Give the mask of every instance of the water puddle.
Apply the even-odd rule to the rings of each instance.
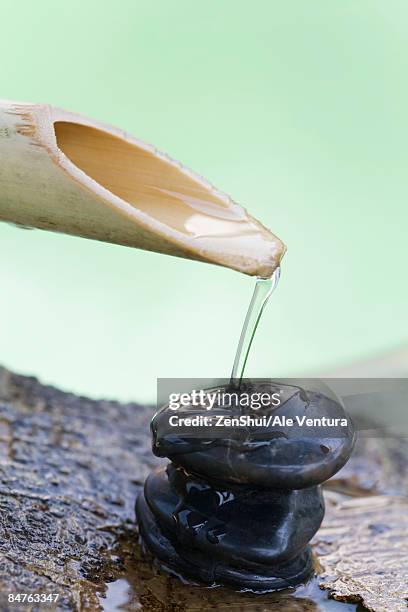
[[[114,581],[106,585],[106,592],[98,596],[100,607],[105,612],[129,612],[133,611],[152,612],[208,612],[216,610],[227,612],[348,612],[363,612],[366,608],[352,603],[345,603],[329,599],[329,593],[318,586],[318,578],[314,578],[309,582],[294,589],[265,594],[240,593],[224,587],[208,588],[183,582],[179,578],[167,575],[156,566],[149,555],[143,555],[141,549],[136,540],[136,535],[132,534],[129,538],[121,542],[120,549],[115,551],[115,555],[119,556],[124,564],[124,572]]]

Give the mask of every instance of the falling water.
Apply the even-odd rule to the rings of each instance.
[[[278,267],[270,279],[257,278],[256,283],[252,297],[245,319],[241,333],[234,361],[230,382],[232,386],[240,386],[244,373],[250,349],[258,324],[265,306],[279,281],[280,275],[280,268]]]

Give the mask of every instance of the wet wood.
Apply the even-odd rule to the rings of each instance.
[[[362,438],[351,461],[329,484],[326,491],[327,513],[324,523],[314,542],[319,577],[295,591],[264,595],[238,594],[226,589],[209,589],[183,584],[176,578],[165,575],[140,550],[134,516],[134,501],[147,473],[159,461],[151,454],[149,426],[153,408],[132,404],[89,400],[42,385],[32,378],[18,376],[0,368],[0,610],[30,610],[30,605],[7,604],[8,593],[59,593],[58,610],[138,610],[160,612],[184,612],[196,610],[288,611],[355,610],[359,601],[368,609],[379,612],[405,610],[408,579],[407,555],[408,545],[408,477],[406,473],[408,440]],[[336,602],[334,596],[349,603]]]
[[[149,445],[148,428],[151,410],[134,404],[124,406],[114,402],[95,402],[40,385],[35,379],[19,377],[0,369],[0,553],[0,610],[7,609],[7,593],[32,592],[60,593],[59,608],[68,610],[99,609],[98,591],[104,591],[106,582],[116,579],[122,571],[121,561],[111,556],[109,551],[115,547],[120,532],[134,529],[134,499],[153,463]]]
[[[315,549],[321,566],[321,576],[323,588],[333,591],[334,597],[339,600],[362,602],[369,610],[401,612],[406,611],[408,596],[408,499],[383,495],[341,500],[330,500],[328,504],[329,508],[323,525],[317,536]]]

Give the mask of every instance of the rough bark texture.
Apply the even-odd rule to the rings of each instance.
[[[148,428],[152,410],[136,405],[120,405],[114,402],[95,402],[40,385],[35,379],[15,376],[2,369],[0,375],[0,503],[1,507],[0,538],[0,581],[3,607],[7,602],[6,593],[31,592],[60,593],[59,609],[98,609],[97,584],[103,593],[104,583],[118,576],[121,560],[111,557],[109,551],[117,542],[119,532],[134,529],[134,499],[153,463],[149,442]]]
[[[406,611],[408,594],[408,500],[402,498],[381,495],[336,502],[328,511],[324,524],[316,538],[316,549],[322,569],[321,578],[325,578],[324,588],[332,590],[335,594],[336,599],[348,601],[361,601],[368,609],[378,611]]]
[[[408,457],[408,440],[403,438],[359,437],[352,460],[326,486],[326,514],[324,522],[314,541],[321,569],[319,581],[322,587],[331,591],[337,600],[362,602],[367,609],[377,612],[391,611],[396,612],[408,609],[408,474],[406,468]]]
[[[151,455],[149,425],[153,408],[130,404],[90,400],[41,385],[34,378],[20,377],[0,368],[0,610],[44,610],[46,605],[8,604],[8,593],[57,593],[61,596],[54,610],[137,610],[161,612],[180,612],[197,610],[287,611],[356,610],[355,603],[341,603],[327,599],[328,595],[350,602],[363,602],[367,609],[379,612],[406,610],[408,576],[408,477],[405,470],[408,453],[406,440],[361,438],[349,464],[329,484],[326,491],[327,515],[314,543],[317,554],[318,578],[293,592],[257,596],[235,593],[226,589],[205,589],[184,584],[160,571],[140,550],[134,516],[134,501],[147,473],[158,461]]]

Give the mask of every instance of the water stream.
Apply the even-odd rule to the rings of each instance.
[[[280,276],[280,268],[278,267],[270,279],[257,278],[256,283],[252,297],[244,322],[236,352],[230,380],[230,386],[240,387],[253,339],[263,311],[271,295],[278,284]]]

